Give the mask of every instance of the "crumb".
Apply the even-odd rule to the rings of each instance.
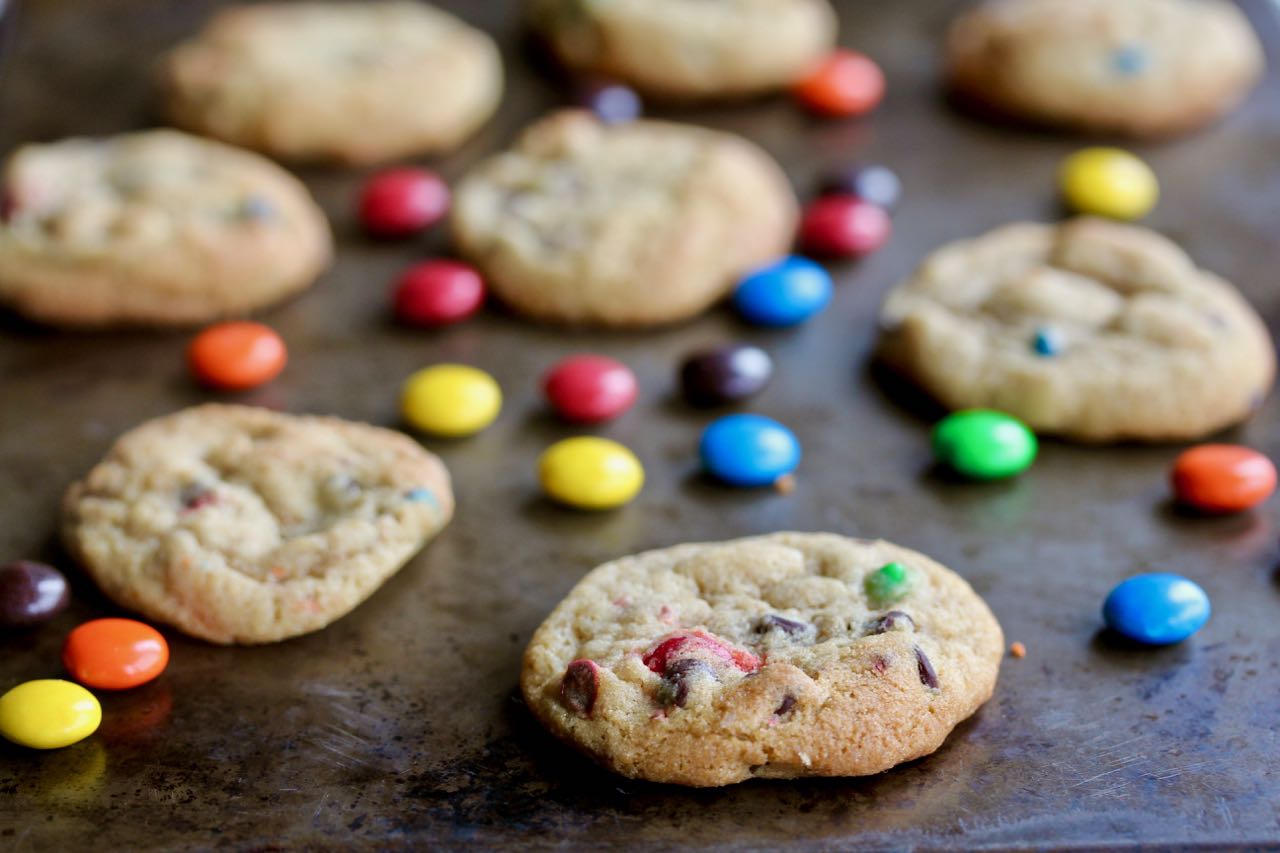
[[[1024,644],[1020,642],[1013,642],[1010,647],[1010,653],[1017,658],[1022,658],[1026,656],[1026,648]]]
[[[793,475],[787,474],[777,479],[774,484],[774,488],[781,494],[786,495],[794,492],[796,485],[796,481]]]

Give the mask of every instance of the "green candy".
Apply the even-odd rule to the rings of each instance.
[[[867,595],[876,606],[894,602],[904,597],[911,587],[911,579],[907,566],[895,561],[886,564],[865,578],[864,585]]]
[[[973,409],[953,413],[940,421],[933,431],[933,449],[938,461],[965,477],[980,480],[1000,479],[1018,474],[1030,466],[1037,455],[1037,439],[1030,429],[1017,419],[995,410]]]

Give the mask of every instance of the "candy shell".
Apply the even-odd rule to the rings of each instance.
[[[543,390],[550,404],[565,421],[581,423],[599,423],[615,418],[631,407],[638,396],[638,385],[634,374],[625,364],[604,356],[584,354],[567,357],[556,364],[544,377]]]
[[[52,566],[28,560],[18,560],[0,567],[0,628],[26,628],[46,622],[65,609],[70,600],[69,588],[65,577]]]
[[[1211,610],[1209,598],[1201,587],[1187,578],[1171,573],[1148,573],[1132,577],[1117,585],[1106,598],[1102,612],[1105,623],[1112,630],[1134,641],[1150,645],[1167,645],[1185,640],[1201,628],[1209,618]]]
[[[682,364],[680,370],[680,384],[683,395],[690,404],[697,406],[713,406],[744,400],[760,392],[769,382],[773,373],[773,363],[767,352],[758,347],[742,344],[735,344],[691,354]]]
[[[247,321],[233,321],[214,325],[199,333],[190,343],[187,354],[190,371],[197,380],[207,386],[224,390],[245,390],[259,386],[273,379],[282,372],[287,362],[287,348],[281,337],[265,324]]]
[[[60,679],[40,679],[19,684],[0,697],[0,735],[17,744],[36,749],[53,749],[65,747],[84,739],[96,731],[101,721],[101,708],[99,702],[89,691],[77,684]]]
[[[64,666],[75,680],[88,687],[110,690],[128,689],[151,681],[162,673],[169,661],[169,648],[163,636],[152,627],[136,620],[117,618],[105,618],[83,623],[70,633],[64,645],[62,656]]]
[[[499,385],[488,373],[470,366],[454,364],[442,364],[424,368],[411,375],[403,385],[401,399],[402,415],[410,426],[428,433],[445,437],[460,437],[470,435],[483,429],[495,420],[501,408],[502,394]]]
[[[1134,220],[1145,216],[1157,203],[1159,195],[1158,182],[1154,173],[1141,159],[1119,148],[1092,147],[1078,151],[1067,158],[1060,168],[1059,180],[1064,203],[1075,212],[1108,217],[1121,220]]]
[[[801,447],[795,435],[783,425],[769,418],[754,414],[735,414],[720,418],[707,427],[700,442],[700,456],[704,469],[714,477],[730,485],[745,487],[772,485],[796,469],[801,459]]]
[[[942,419],[936,426],[933,433],[933,450],[939,462],[965,477],[983,480],[998,479],[1016,475],[1030,466],[1036,457],[1038,444],[1036,437],[1026,425],[1009,415],[991,410],[973,409],[953,413]]]
[[[1224,444],[1205,444],[1188,449],[1177,457],[1171,471],[1172,486],[1177,502],[1205,513],[1230,513],[1250,509],[1268,499],[1275,491],[1277,483],[1277,468],[1266,455],[1246,447]]]
[[[550,498],[568,506],[591,510],[611,509],[626,504],[638,494],[644,484],[644,470],[638,458],[625,446],[604,438],[585,436],[561,440],[544,451],[538,462],[539,476],[543,489]]]
[[[792,256],[752,272],[739,283],[733,295],[733,304],[745,320],[756,325],[778,327],[798,325],[823,310],[830,301],[834,287],[831,277],[820,265],[806,258]]]

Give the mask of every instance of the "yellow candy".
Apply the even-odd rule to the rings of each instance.
[[[0,734],[14,743],[38,749],[55,749],[71,745],[91,735],[101,723],[101,709],[98,701],[89,691],[77,684],[65,680],[44,679],[26,682],[15,687],[0,697]]]
[[[644,481],[643,467],[635,455],[624,446],[611,440],[595,437],[577,437],[560,441],[548,448],[539,459],[539,474],[543,489],[553,500],[582,509],[607,509],[620,506],[630,501],[640,490]]]
[[[1145,216],[1155,205],[1159,196],[1159,188],[1155,173],[1141,159],[1121,149],[1105,147],[1092,147],[1083,149],[1069,156],[1062,164],[1059,177],[1063,198],[1067,205],[1076,212],[1132,221]]]
[[[454,364],[440,364],[420,370],[409,377],[402,389],[402,411],[404,419],[414,428],[443,437],[460,437],[475,433],[492,423],[499,413],[502,402],[501,388],[491,376],[477,368]]]

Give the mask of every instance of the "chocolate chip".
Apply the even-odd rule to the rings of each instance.
[[[761,618],[755,626],[756,633],[764,634],[776,629],[792,636],[803,634],[813,627],[807,623],[789,619],[775,614],[768,614]]]
[[[599,667],[592,660],[580,659],[572,662],[567,667],[560,686],[560,698],[564,705],[578,715],[587,717],[591,716],[598,693]]]
[[[714,673],[708,665],[702,661],[687,658],[674,661],[668,664],[657,692],[657,697],[662,704],[684,707],[688,698],[690,680],[701,673],[714,678]]]
[[[783,698],[780,704],[774,712],[774,716],[781,716],[790,712],[796,703],[796,698],[792,695],[788,693]]]
[[[910,615],[902,611],[893,610],[887,612],[876,619],[869,625],[867,631],[868,635],[879,635],[895,629],[899,624],[904,624],[914,629],[915,625],[914,621]]]
[[[918,672],[921,683],[927,687],[936,689],[939,685],[937,675],[931,663],[925,654],[919,647],[915,647],[914,650],[918,666]]]

